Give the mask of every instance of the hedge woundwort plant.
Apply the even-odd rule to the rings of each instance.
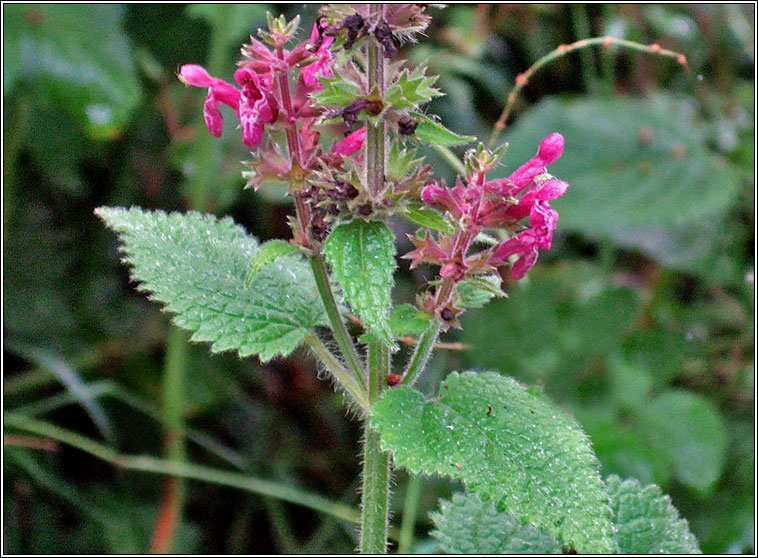
[[[427,28],[430,18],[424,5],[414,4],[325,6],[305,42],[296,43],[299,19],[269,18],[268,27],[244,46],[232,84],[191,63],[182,67],[178,77],[183,83],[208,90],[202,113],[214,138],[224,133],[224,111],[239,121],[242,142],[252,150],[244,175],[254,189],[282,182],[295,203],[291,241],[276,240],[260,245],[229,219],[100,207],[98,214],[121,235],[126,257],[141,288],[166,305],[178,326],[191,330],[195,341],[211,341],[213,351],[237,350],[241,356],[258,355],[263,362],[307,344],[364,423],[362,505],[359,551],[378,554],[387,550],[390,481],[392,464],[418,474],[442,474],[463,481],[467,491],[444,503],[433,517],[441,549],[454,552],[684,552],[698,549],[687,527],[657,488],[612,477],[603,481],[587,438],[578,425],[534,388],[527,388],[497,372],[453,373],[443,382],[438,398],[429,400],[411,386],[424,371],[440,332],[459,325],[459,314],[502,294],[500,273],[520,280],[535,264],[540,251],[550,249],[559,214],[549,204],[567,191],[568,184],[550,175],[547,167],[563,155],[564,138],[548,129],[533,158],[519,165],[506,160],[506,145],[490,150],[480,143],[465,153],[461,174],[451,188],[435,177],[433,168],[416,155],[415,144],[424,143],[446,148],[475,140],[451,132],[421,107],[440,93],[424,70],[398,58],[398,49]],[[410,239],[414,250],[402,255],[413,268],[425,263],[438,267],[438,275],[412,304],[392,306],[391,297],[395,267],[395,237],[387,221],[400,215],[421,227]],[[398,337],[415,336],[415,349],[406,363],[397,362]],[[488,179],[488,173],[503,163],[515,168],[507,178]],[[346,320],[349,311],[358,317],[363,331],[354,338]],[[334,141],[328,132],[337,129],[343,135]]]

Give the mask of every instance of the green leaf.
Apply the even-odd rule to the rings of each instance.
[[[719,234],[692,236],[692,226],[702,231],[704,222],[712,224],[723,221],[724,212],[732,205],[739,192],[740,185],[733,167],[708,149],[703,125],[697,120],[688,100],[660,96],[650,99],[615,98],[562,101],[552,98],[543,101],[524,115],[508,134],[510,148],[506,160],[506,170],[491,176],[507,175],[535,154],[542,138],[555,131],[564,135],[566,148],[562,158],[550,166],[549,173],[572,184],[567,194],[553,203],[560,216],[560,229],[577,231],[596,236],[609,237],[624,246],[640,248],[651,256],[671,265],[686,269],[688,261],[700,260],[717,246]],[[690,255],[680,255],[685,248]]]
[[[250,263],[245,278],[245,285],[249,288],[255,278],[266,266],[284,256],[297,252],[298,248],[286,241],[279,239],[275,239],[262,244],[257,253]]]
[[[192,340],[212,342],[212,352],[237,350],[242,357],[258,354],[264,362],[278,355],[289,355],[313,327],[326,324],[324,309],[317,297],[310,270],[301,259],[294,255],[286,256],[268,265],[256,277],[250,289],[245,286],[246,268],[258,249],[257,242],[229,218],[220,220],[194,212],[184,214],[147,211],[137,208],[130,209],[102,207],[95,211],[119,235],[126,262],[132,266],[132,278],[141,283],[137,289],[151,293],[151,298],[164,304],[168,311],[176,314],[174,323],[193,332]]]
[[[399,142],[393,142],[388,155],[386,165],[386,177],[389,182],[399,182],[404,178],[419,164],[423,161],[423,157],[416,158],[417,153],[415,149],[404,149]]]
[[[399,110],[415,108],[421,104],[429,102],[432,98],[443,95],[438,90],[432,87],[437,78],[435,77],[428,77],[424,75],[425,68],[420,68],[412,73],[406,70],[399,77],[387,90],[385,94],[385,100],[394,108]]]
[[[484,306],[493,298],[507,296],[502,290],[500,286],[502,280],[497,276],[489,275],[473,277],[460,283],[457,288],[457,293],[460,298],[459,302],[463,307],[470,308],[480,308]]]
[[[372,335],[390,347],[394,344],[389,322],[389,315],[394,271],[396,267],[394,236],[387,226],[380,222],[368,222],[361,219],[357,219],[349,223],[337,226],[331,233],[324,246],[324,253],[336,279],[342,287],[346,299]]]
[[[405,215],[407,219],[416,224],[423,227],[443,232],[446,234],[453,234],[455,229],[444,216],[435,210],[417,202],[411,202],[405,205]]]
[[[331,106],[335,105],[344,107],[350,105],[361,97],[361,91],[359,86],[351,81],[335,72],[332,78],[318,77],[319,81],[323,87],[323,89],[311,95],[317,104],[323,106]]]
[[[669,390],[656,397],[653,401],[640,408],[640,426],[653,447],[671,460],[679,480],[703,493],[708,493],[721,475],[725,461],[728,438],[724,422],[718,410],[711,401],[700,395],[684,390]]]
[[[562,554],[561,545],[554,535],[531,524],[520,522],[509,513],[498,511],[490,500],[483,501],[476,493],[455,493],[451,500],[440,500],[440,511],[429,514],[437,529],[430,533],[439,541],[441,549],[447,554],[477,554],[481,555],[500,554]]]
[[[419,113],[410,113],[414,118],[418,120],[418,124],[413,135],[422,142],[433,145],[455,146],[473,142],[476,138],[472,136],[465,136],[457,134],[447,129],[443,125],[428,117]]]
[[[13,4],[4,9],[4,63],[3,67],[4,91],[8,94],[20,81],[47,99],[52,99],[75,120],[82,124],[92,137],[109,138],[119,133],[140,99],[141,91],[134,65],[130,46],[121,26],[124,7],[113,4],[86,4],[72,5],[50,4]]]
[[[382,435],[382,447],[392,452],[395,463],[416,473],[443,474],[464,482],[468,491],[491,499],[498,511],[506,511],[518,519],[554,533],[580,552],[614,552],[616,548],[606,492],[598,473],[599,464],[581,427],[553,404],[537,389],[524,387],[514,380],[494,372],[474,373],[450,374],[441,386],[438,399],[426,402],[422,393],[404,386],[388,390],[382,400],[371,410],[371,425]]]
[[[394,307],[391,312],[390,317],[390,325],[393,336],[400,337],[407,335],[418,335],[424,332],[429,328],[431,320],[430,316],[420,311],[415,307],[409,304],[403,304]]]
[[[655,485],[642,486],[637,480],[623,480],[615,474],[606,479],[606,485],[615,517],[618,544],[620,553],[634,555],[659,554],[701,554],[697,541],[689,529],[687,521],[679,517],[678,511],[672,506],[669,496],[663,495],[659,487]]]

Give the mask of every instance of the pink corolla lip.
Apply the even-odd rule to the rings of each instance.
[[[360,150],[364,143],[366,135],[366,129],[365,127],[351,133],[333,147],[332,152],[347,157]]]
[[[193,64],[188,64],[181,67],[178,77],[183,83],[194,86],[209,88],[203,109],[203,113],[207,128],[213,137],[221,137],[224,119],[219,109],[222,103],[234,109],[236,116],[240,119],[243,143],[250,147],[255,147],[261,141],[265,123],[273,122],[278,116],[278,108],[275,100],[270,92],[273,85],[273,80],[270,75],[256,73],[244,67],[235,72],[235,80],[242,88],[242,92],[225,81],[211,76],[203,67]]]

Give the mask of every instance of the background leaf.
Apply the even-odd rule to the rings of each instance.
[[[641,409],[641,427],[657,450],[670,458],[677,476],[680,481],[706,494],[712,489],[715,481],[720,477],[726,455],[727,439],[724,422],[716,408],[702,396],[681,390],[667,390]]]
[[[706,148],[706,132],[689,101],[659,95],[652,99],[585,99],[571,102],[550,98],[544,100],[520,120],[506,136],[511,146],[505,160],[507,171],[493,174],[507,175],[534,154],[541,139],[553,132],[560,132],[566,139],[566,154],[550,167],[550,173],[571,184],[568,194],[553,203],[560,216],[559,229],[577,231],[599,237],[611,238],[622,246],[639,248],[669,264],[679,267],[687,261],[701,259],[715,247],[715,235],[700,234],[694,244],[687,233],[693,225],[700,232],[704,222],[712,227],[723,220],[725,212],[735,201],[739,186],[736,174],[729,163]],[[679,254],[686,247],[690,255]],[[581,156],[567,155],[582,152]]]
[[[372,411],[372,426],[381,433],[383,447],[392,452],[395,463],[416,473],[435,473],[447,475],[465,482],[467,490],[491,498],[499,511],[507,511],[519,520],[533,523],[536,527],[551,531],[580,552],[615,552],[615,545],[606,493],[598,472],[598,463],[581,428],[558,409],[535,388],[525,388],[512,379],[493,372],[475,373],[452,373],[444,380],[437,400],[425,401],[421,392],[405,387],[390,389]]]
[[[184,215],[175,213],[149,212],[139,209],[99,208],[96,213],[120,235],[127,261],[133,268],[133,278],[141,283],[139,289],[151,293],[154,300],[164,303],[169,311],[177,314],[174,323],[193,332],[192,341],[210,341],[212,352],[237,350],[242,357],[258,354],[264,362],[278,355],[288,355],[298,346],[310,329],[325,322],[324,309],[315,294],[315,286],[308,268],[298,257],[287,257],[271,264],[258,275],[250,289],[245,287],[245,272],[257,249],[257,242],[228,218],[220,220],[193,212]]]
[[[26,4],[9,6],[4,12],[4,48],[7,56],[3,71],[5,93],[9,92],[20,82],[39,91],[45,97],[55,99],[63,110],[67,112],[94,137],[112,137],[120,132],[141,96],[129,43],[121,28],[123,6],[112,4],[87,5]]]
[[[324,253],[336,279],[342,287],[346,299],[371,333],[388,345],[394,344],[389,322],[389,315],[394,271],[396,267],[395,254],[394,235],[383,222],[368,222],[361,219],[356,219],[349,223],[337,226],[330,234],[324,246]]]
[[[483,501],[476,493],[455,493],[451,500],[440,500],[440,511],[430,514],[436,528],[431,534],[439,541],[441,549],[447,554],[477,554],[481,555],[502,554],[560,554],[562,551],[560,542],[550,533],[527,523],[521,523],[508,513],[497,510],[491,500]]]
[[[642,486],[637,480],[624,480],[612,474],[606,481],[606,485],[614,513],[620,553],[632,555],[659,554],[700,554],[697,541],[690,531],[687,521],[680,518],[679,513],[672,505],[669,497],[662,494],[660,488],[655,485]]]

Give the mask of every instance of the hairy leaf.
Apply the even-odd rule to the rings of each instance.
[[[429,514],[437,529],[430,533],[439,541],[441,549],[448,554],[557,554],[562,552],[561,544],[553,534],[528,523],[522,523],[507,512],[498,511],[490,500],[483,500],[475,493],[464,492],[454,494],[451,500],[440,500],[440,511]]]
[[[125,255],[124,261],[132,266],[132,278],[141,283],[138,289],[151,293],[151,298],[164,304],[168,311],[176,314],[174,323],[193,332],[192,340],[212,342],[212,352],[237,350],[242,357],[257,354],[263,362],[279,355],[288,355],[298,346],[310,329],[326,323],[324,309],[315,293],[315,286],[309,268],[296,255],[287,256],[270,264],[257,275],[250,289],[245,286],[246,268],[258,250],[257,241],[229,218],[220,220],[194,212],[184,214],[147,211],[137,208],[128,209],[103,207],[95,211],[119,235]]]
[[[581,427],[553,404],[537,389],[524,387],[514,380],[494,372],[474,373],[450,374],[441,386],[438,400],[426,401],[420,392],[405,386],[388,390],[383,398],[372,410],[372,424],[381,434],[383,448],[392,452],[395,463],[417,473],[439,473],[464,481],[469,491],[491,499],[499,511],[507,511],[518,519],[554,533],[579,552],[612,552],[616,550],[607,495],[598,473],[599,464]]]
[[[700,550],[696,539],[689,529],[687,521],[679,517],[678,511],[672,506],[669,496],[663,495],[659,487],[655,485],[642,486],[637,480],[623,480],[615,474],[606,479],[606,486],[614,513],[619,551],[624,554],[640,555],[651,554],[699,554]]]
[[[357,219],[349,223],[340,225],[332,231],[324,246],[324,253],[336,279],[342,287],[346,300],[362,320],[369,332],[388,345],[394,344],[389,322],[390,298],[394,271],[396,266],[394,236],[387,226],[380,222],[368,222],[361,219]]]
[[[250,286],[256,276],[269,264],[284,256],[297,252],[298,248],[286,241],[279,239],[275,239],[262,244],[257,253],[250,263],[246,275],[245,282],[246,288]]]
[[[414,133],[415,137],[421,141],[432,145],[453,146],[469,143],[477,139],[472,136],[465,136],[457,134],[446,128],[441,124],[430,118],[420,113],[412,113],[412,116],[419,121]]]

